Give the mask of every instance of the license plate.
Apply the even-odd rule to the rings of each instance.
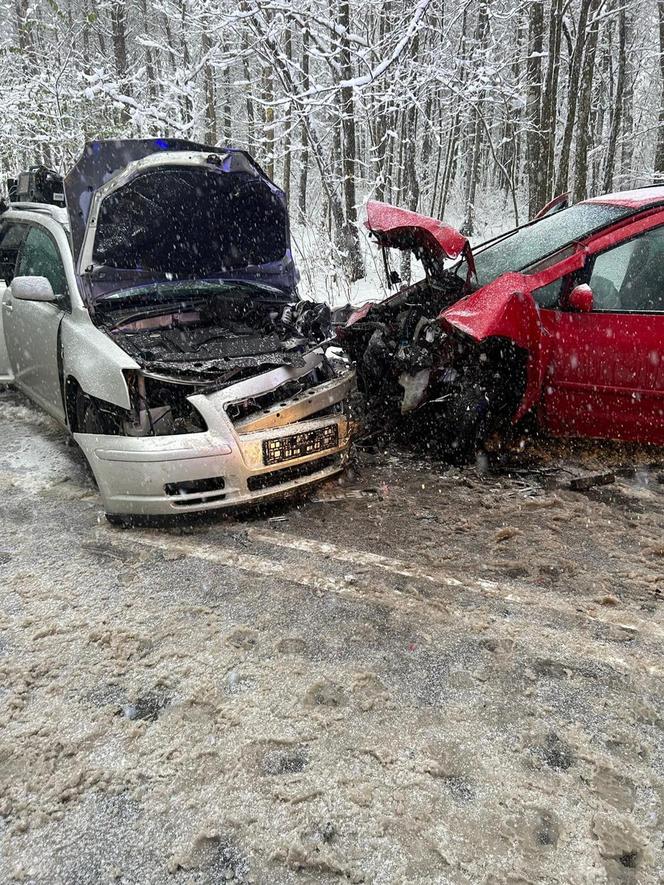
[[[263,459],[265,465],[272,465],[324,451],[339,446],[339,434],[338,425],[333,424],[315,430],[307,431],[284,437],[263,441]]]

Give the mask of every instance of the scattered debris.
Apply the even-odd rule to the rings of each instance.
[[[138,719],[151,722],[156,721],[160,714],[170,703],[171,699],[165,696],[152,693],[148,693],[139,697],[132,703],[127,704],[123,706],[121,712],[127,719],[134,720]]]
[[[499,530],[498,530],[494,536],[494,541],[498,544],[511,539],[521,534],[521,531],[517,528],[513,526],[506,526]]]
[[[340,492],[329,492],[319,493],[310,500],[314,503],[331,503],[345,500],[360,499],[379,495],[379,490],[371,487],[366,489],[353,489]]]
[[[599,598],[597,601],[600,605],[607,606],[617,606],[620,604],[620,600],[616,596],[608,594]]]
[[[601,486],[615,483],[616,476],[613,471],[606,472],[579,477],[574,478],[570,481],[569,488],[574,491],[585,491],[596,486]]]

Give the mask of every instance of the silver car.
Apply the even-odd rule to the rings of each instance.
[[[354,374],[329,341],[329,312],[324,305],[298,300],[285,197],[245,152],[162,139],[145,141],[101,141],[88,144],[81,159],[64,180],[63,194],[42,170],[26,173],[13,200],[0,216],[0,380],[16,386],[70,430],[91,465],[110,521],[123,521],[132,515],[167,515],[220,508],[287,493],[338,473],[347,457],[352,422],[347,405],[355,385]]]

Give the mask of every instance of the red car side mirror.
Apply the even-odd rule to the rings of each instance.
[[[568,304],[571,309],[580,312],[591,312],[593,309],[593,294],[592,290],[588,284],[580,284],[573,288],[568,299]]]

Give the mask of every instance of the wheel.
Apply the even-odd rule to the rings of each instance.
[[[106,519],[112,526],[120,528],[131,528],[133,524],[131,516],[125,515],[105,513]]]
[[[76,394],[75,412],[76,416],[76,425],[77,431],[82,433],[99,434],[103,433],[103,421],[100,415],[99,410],[93,399],[89,397],[79,389]]]
[[[458,391],[449,407],[448,416],[450,437],[448,458],[454,465],[461,466],[474,463],[478,454],[483,450],[483,446],[489,434],[489,421],[490,405],[488,392],[480,383],[468,381]]]

